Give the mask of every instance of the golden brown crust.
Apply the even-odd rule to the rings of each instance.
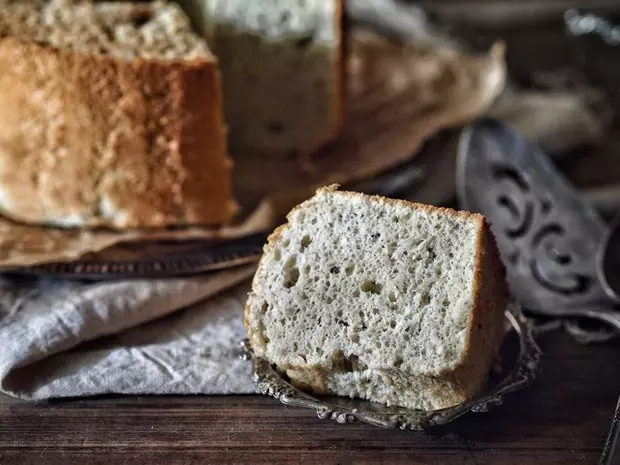
[[[392,198],[379,195],[372,195],[351,191],[339,191],[340,184],[336,183],[321,187],[316,190],[317,193],[326,192],[330,192],[347,197],[367,198],[380,203],[385,203],[389,205],[397,205],[409,208],[413,208],[426,211],[430,213],[440,213],[446,215],[454,216],[483,222],[484,218],[481,214],[475,213],[443,207],[439,207],[432,205],[415,202],[409,200]],[[304,206],[304,202],[293,208],[286,218],[289,219],[291,214]]]
[[[155,227],[187,223],[220,224],[229,221],[234,213],[229,179],[231,168],[226,152],[225,127],[221,116],[219,78],[215,62],[205,58],[192,61],[123,60],[107,56],[92,56],[21,41],[10,37],[0,39],[0,206],[4,213],[21,221],[40,224],[107,226],[118,228]]]
[[[465,345],[466,350],[461,361],[455,368],[453,373],[464,381],[461,386],[464,399],[470,398],[483,388],[493,361],[499,353],[504,334],[503,330],[504,314],[508,302],[509,292],[506,276],[505,267],[501,259],[500,253],[489,225],[484,217],[480,217],[479,234],[477,247],[476,270],[475,269],[473,304]]]

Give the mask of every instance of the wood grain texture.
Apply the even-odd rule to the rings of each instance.
[[[620,371],[617,367],[618,342],[600,346],[581,346],[560,331],[539,336],[539,342],[544,353],[541,375],[532,387],[509,396],[505,405],[483,414],[470,414],[431,434],[382,429],[362,424],[340,425],[330,421],[317,419],[312,411],[286,407],[269,398],[259,396],[187,397],[118,397],[27,403],[4,397],[0,398],[0,464],[102,464],[107,463],[140,464],[217,464],[318,463],[333,464],[398,463],[477,464],[595,464],[600,456],[620,388]]]

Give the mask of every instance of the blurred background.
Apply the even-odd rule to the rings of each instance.
[[[620,208],[620,129],[618,124],[620,101],[620,2],[616,0],[528,0],[524,1],[496,0],[455,1],[451,0],[420,1],[392,0],[351,0],[348,4],[349,13],[356,21],[382,27],[386,32],[420,41],[427,40],[435,46],[443,41],[467,51],[488,51],[492,44],[500,40],[505,43],[505,59],[507,70],[506,88],[488,113],[509,120],[525,135],[541,145],[584,196],[593,202],[606,218]],[[437,185],[447,186],[450,173],[444,168],[415,187],[410,196],[434,203],[451,203],[454,198],[450,190],[438,191]],[[420,157],[426,153],[446,150],[445,144],[454,139],[458,129],[442,131],[426,143]]]

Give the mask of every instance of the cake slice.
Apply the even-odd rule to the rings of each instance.
[[[179,0],[218,58],[223,75],[224,113],[230,128],[230,150],[233,157],[254,156],[282,157],[309,154],[336,136],[342,126],[344,115],[345,75],[343,25],[343,0]]]
[[[162,2],[142,3],[116,2],[100,3],[53,0],[49,2],[0,2],[0,192],[0,212],[23,222],[58,226],[161,227],[179,224],[201,224],[218,225],[230,221],[235,212],[230,179],[232,165],[228,156],[226,127],[223,117],[220,76],[216,60],[202,38],[192,32],[188,19],[179,6]]]
[[[492,232],[482,216],[391,199],[337,190],[337,185],[318,189],[316,195],[290,211],[287,223],[274,231],[265,246],[246,306],[245,323],[252,349],[288,376],[294,385],[311,391],[366,399],[391,405],[423,409],[445,408],[465,401],[483,388],[503,337],[503,318],[508,296],[505,272]]]

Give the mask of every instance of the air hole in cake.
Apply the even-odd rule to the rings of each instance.
[[[339,268],[336,266],[332,266],[329,271],[330,271],[331,274],[338,274],[339,272]]]
[[[351,276],[353,274],[355,267],[354,265],[349,265],[345,268],[345,272],[347,276]]]
[[[390,324],[390,328],[394,329],[396,327],[396,323],[395,320],[391,320],[389,324]]]
[[[286,266],[284,269],[284,288],[289,289],[295,285],[299,279],[299,269],[295,266]]]
[[[430,258],[433,260],[436,258],[436,253],[433,247],[427,247],[426,251],[428,252]]]
[[[449,299],[445,299],[442,301],[442,305],[445,307],[448,307],[450,304],[451,303]]]
[[[114,31],[106,24],[101,24],[100,28],[102,33],[106,36],[107,40],[114,41]],[[102,48],[102,52],[104,51],[103,47],[100,48]]]
[[[134,25],[138,27],[141,27],[148,23],[153,18],[152,13],[153,12],[145,11],[136,11],[131,19]]]
[[[309,235],[304,235],[306,236],[303,236],[300,243],[301,249],[301,251],[305,250],[311,242],[312,241]]]
[[[426,306],[427,305],[430,303],[430,295],[426,292],[422,294],[421,299],[421,304]]]
[[[328,305],[332,303],[334,299],[331,297],[327,297],[326,300],[326,304],[328,304]]]
[[[357,289],[353,291],[353,297],[357,297],[356,298],[360,296],[360,294],[359,289],[358,291]]]
[[[397,299],[397,297],[394,291],[390,291],[388,294],[388,301],[391,303],[395,303]]]
[[[394,253],[397,247],[397,243],[395,242],[390,242],[388,245],[388,252],[391,256]]]
[[[355,333],[351,335],[351,341],[354,343],[359,343],[359,334],[357,333]]]
[[[273,253],[273,257],[275,261],[279,261],[281,258],[281,252],[279,248],[276,248]]]
[[[397,369],[398,368],[402,365],[403,361],[402,357],[398,356],[397,356],[395,360],[394,365]]]
[[[265,302],[261,305],[261,309],[260,310],[262,314],[265,314],[267,311],[269,307],[268,303],[266,302]]]
[[[362,371],[366,368],[365,364],[361,363],[358,356],[354,354],[347,356],[340,350],[336,350],[334,353],[332,358],[333,362],[333,368],[335,371],[348,372],[355,372]]]
[[[367,280],[362,283],[361,290],[364,292],[374,294],[380,294],[382,287],[381,285],[377,283],[373,280]]]

